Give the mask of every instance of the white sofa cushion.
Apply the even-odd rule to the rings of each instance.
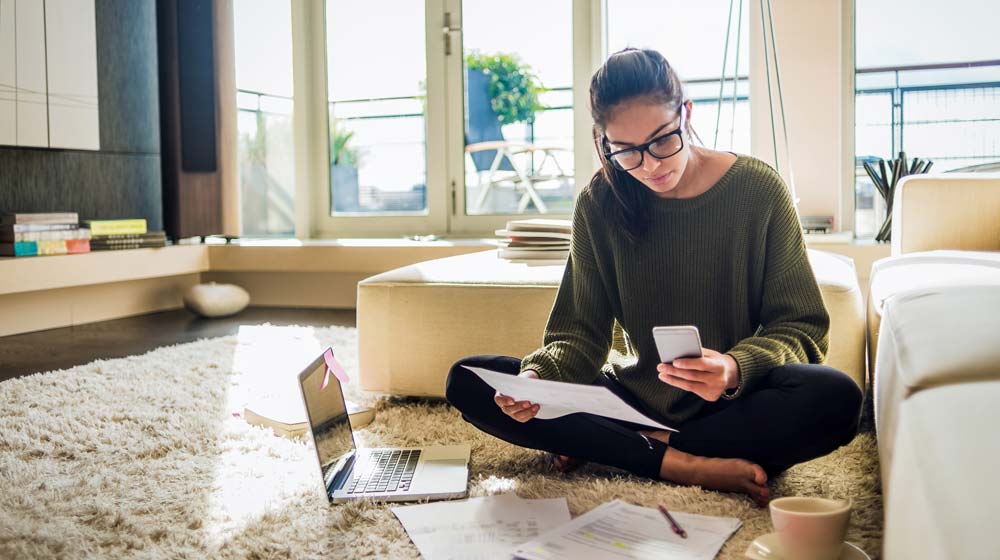
[[[874,372],[875,388],[875,419],[882,465],[883,476],[887,478],[892,463],[897,428],[900,424],[900,406],[911,395],[922,390],[947,385],[986,380],[1000,380],[1000,312],[1000,284],[996,285],[936,287],[905,292],[890,298],[885,304],[880,332],[878,355]]]
[[[995,432],[1000,423],[1000,380],[952,385],[921,391],[901,404],[895,456],[889,480],[885,481],[885,512],[884,557],[889,560],[922,558],[991,559],[1000,558],[1000,541],[996,537],[997,505],[1000,501],[1000,486],[996,482],[997,469],[1000,464],[1000,439]]]
[[[879,331],[885,301],[893,295],[912,290],[950,286],[1000,284],[1000,252],[984,252],[941,250],[915,253],[882,259],[874,262],[870,276],[867,310],[867,331],[870,366],[869,370],[873,372],[879,346]]]

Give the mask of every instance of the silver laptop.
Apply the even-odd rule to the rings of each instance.
[[[311,430],[311,438],[316,451],[327,495],[331,502],[342,502],[354,499],[369,498],[381,501],[412,501],[424,499],[461,498],[467,496],[468,467],[470,448],[469,444],[412,448],[386,448],[358,449],[355,444],[351,425],[341,385],[336,375],[328,370],[324,356],[320,355],[299,376],[299,382]]]

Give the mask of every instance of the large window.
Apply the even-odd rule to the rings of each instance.
[[[886,208],[863,169],[864,160],[892,159],[905,150],[907,157],[933,160],[932,172],[967,171],[996,168],[1000,163],[1000,51],[995,36],[995,8],[981,0],[954,0],[944,3],[928,0],[856,0],[856,97],[855,112],[856,132],[855,231],[858,238],[872,237],[884,218]]]
[[[235,0],[234,6],[237,100],[238,157],[242,226],[242,234],[250,236],[291,236],[295,229],[294,191],[295,175],[293,129],[292,30],[289,0]]]
[[[671,0],[510,0],[500,3],[483,0],[293,0],[235,0],[240,172],[244,235],[290,235],[302,230],[318,237],[425,235],[489,235],[508,220],[525,214],[569,218],[577,188],[589,180],[597,165],[590,136],[587,85],[608,52],[631,46],[657,48],[677,68],[696,107],[690,120],[706,147],[750,153],[748,22],[751,3],[719,2],[703,5]]]

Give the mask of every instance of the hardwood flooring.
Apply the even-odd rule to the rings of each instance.
[[[98,359],[108,359],[140,354],[161,346],[194,341],[203,338],[225,336],[235,334],[240,326],[267,323],[278,325],[328,326],[356,326],[356,310],[251,307],[232,317],[213,319],[202,319],[183,309],[163,312],[134,317],[10,336],[0,338],[0,382],[28,374],[72,367]]]

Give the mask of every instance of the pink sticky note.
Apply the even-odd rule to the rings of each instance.
[[[332,348],[328,348],[324,353],[323,356],[328,369],[328,373],[332,371],[339,380],[344,383],[350,383],[350,378],[344,369],[334,356]]]

